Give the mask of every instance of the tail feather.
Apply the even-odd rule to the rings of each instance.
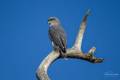
[[[67,52],[66,49],[67,48],[62,48],[60,51],[61,54],[63,55]],[[64,58],[66,60],[68,60],[65,55]]]

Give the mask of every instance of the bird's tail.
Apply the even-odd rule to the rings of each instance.
[[[66,49],[67,48],[61,48],[59,52],[60,52],[61,56],[65,56],[63,58],[66,60],[68,60],[66,57],[65,53],[67,52]]]

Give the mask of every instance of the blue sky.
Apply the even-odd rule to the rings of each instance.
[[[82,60],[72,59],[66,61],[64,60],[58,60],[54,63],[51,66],[48,71],[49,74],[52,79],[53,80],[120,80],[120,65],[119,60],[120,62],[120,22],[119,24],[120,18],[120,1],[116,0],[61,0],[8,0],[0,0],[0,80],[36,80],[35,73],[37,68],[40,63],[48,54],[52,49],[49,38],[48,37],[48,26],[47,21],[48,17],[53,16],[54,16],[58,17],[61,21],[67,34],[68,43],[68,47],[71,47],[73,45],[77,32],[79,28],[79,25],[86,10],[89,8],[92,10],[92,15],[88,18],[88,22],[86,31],[84,36],[82,48],[83,51],[86,52],[93,46],[96,46],[97,48],[95,55],[98,57],[106,58],[104,62],[99,64],[92,64],[88,62]],[[105,73],[119,74],[118,76],[115,76],[105,75]]]

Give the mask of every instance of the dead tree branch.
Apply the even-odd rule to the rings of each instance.
[[[66,58],[64,57],[68,58],[72,58],[85,60],[92,63],[99,63],[103,62],[103,59],[101,58],[96,58],[94,55],[94,53],[96,49],[95,47],[91,48],[87,53],[88,54],[83,53],[81,49],[82,41],[86,26],[87,20],[88,15],[89,17],[90,11],[91,10],[88,10],[83,18],[82,22],[80,26],[80,29],[76,38],[76,40],[72,48],[67,49],[67,50],[66,54],[65,54],[61,56],[60,57],[60,53],[56,51],[53,51],[50,53],[48,55],[42,62],[38,68],[36,73],[37,77],[38,80],[50,80],[50,79],[47,73],[48,67],[55,61],[60,58]]]

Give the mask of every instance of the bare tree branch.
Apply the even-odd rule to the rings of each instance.
[[[75,48],[81,51],[82,42],[84,33],[86,28],[87,21],[87,17],[91,14],[90,11],[91,10],[88,10],[83,18],[81,25],[80,23],[80,28],[78,34],[76,38],[76,40],[74,44],[73,48]]]
[[[60,58],[72,58],[85,60],[92,63],[99,63],[103,62],[103,59],[101,58],[97,58],[92,55],[89,54],[91,53],[85,54],[84,54],[80,51],[76,49],[72,48],[68,49],[67,48],[67,52],[64,56],[63,54],[61,57],[59,52],[52,51],[43,61],[40,65],[37,71],[37,75],[36,73],[38,80],[50,80],[50,79],[47,73],[48,67],[56,60]],[[92,50],[94,49],[92,48],[90,51],[94,52]]]
[[[93,63],[99,63],[103,62],[103,59],[101,58],[96,58],[94,55],[94,53],[96,49],[95,47],[92,47],[86,54],[81,51],[82,40],[86,26],[87,18],[90,13],[89,9],[83,18],[82,22],[80,26],[80,31],[79,29],[78,35],[76,39],[75,43],[72,48],[67,49],[67,50],[66,54],[60,54],[59,51],[51,51],[53,52],[49,53],[47,57],[45,57],[45,58],[40,65],[37,70],[36,75],[38,80],[50,80],[49,75],[48,77],[47,71],[50,65],[55,61],[60,58],[67,58],[80,59]]]
[[[85,60],[92,63],[99,63],[103,62],[103,59],[101,58],[96,58],[93,54],[94,51],[92,51],[90,54],[89,52],[86,54],[85,54],[78,50],[73,48],[69,48],[71,49],[67,49],[67,52],[64,56],[63,54],[63,59],[65,55],[66,58],[72,58]],[[95,50],[92,48],[91,48],[90,50]]]
[[[53,51],[50,53],[49,54],[42,62],[39,66],[37,72],[36,77],[37,75],[38,80],[50,80],[50,79],[47,74],[48,67],[57,59],[59,58],[60,54],[60,53],[56,51]]]

